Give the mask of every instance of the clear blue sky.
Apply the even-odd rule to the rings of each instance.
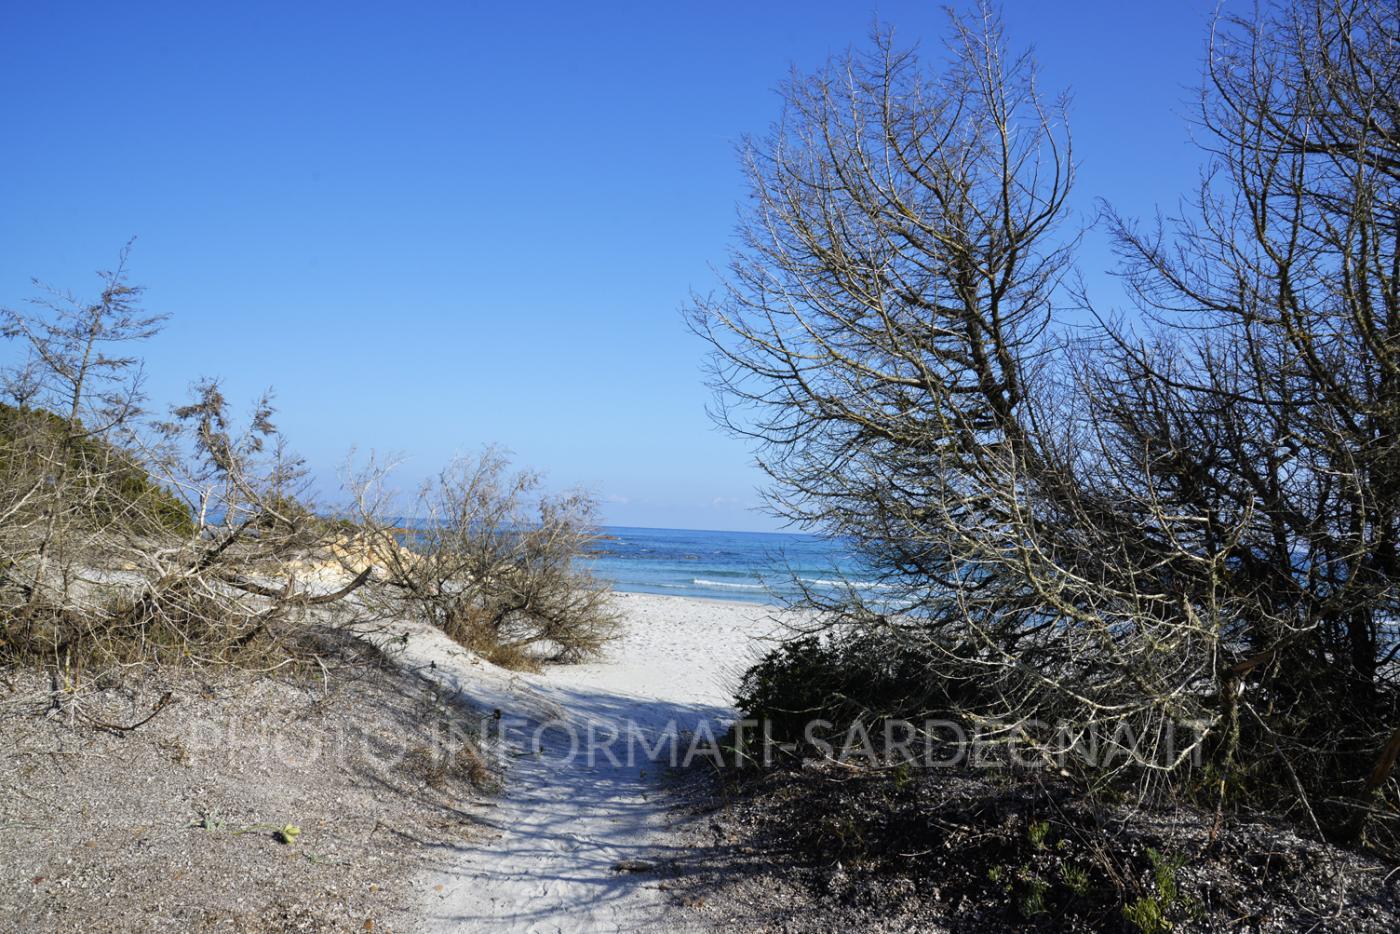
[[[407,481],[460,452],[498,441],[560,485],[583,484],[601,494],[612,524],[731,529],[774,528],[774,521],[751,511],[760,479],[744,446],[710,427],[700,369],[703,350],[678,315],[691,289],[708,289],[731,241],[736,206],[745,195],[733,148],[741,133],[763,131],[778,111],[773,89],[793,65],[806,70],[865,36],[875,15],[936,54],[945,21],[936,3],[853,0],[762,2],[226,3],[0,3],[0,305],[15,306],[30,294],[29,277],[85,291],[134,234],[133,280],[148,286],[147,307],[175,317],[147,351],[151,396],[165,405],[199,376],[220,375],[236,400],[276,386],[284,431],[332,490],[336,469],[350,445],[408,454]],[[1069,86],[1080,179],[1075,205],[1087,218],[1099,196],[1136,215],[1168,209],[1195,179],[1199,159],[1185,127],[1213,2],[1131,3],[1010,0],[1004,9],[1014,43],[1036,45],[1046,88]],[[1103,302],[1119,303],[1102,234],[1092,233],[1081,256],[1084,273]]]

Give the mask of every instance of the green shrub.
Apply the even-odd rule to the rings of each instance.
[[[886,718],[916,718],[953,713],[973,698],[977,689],[974,682],[931,678],[929,652],[910,651],[908,633],[878,628],[865,630],[849,629],[794,639],[774,648],[745,673],[736,696],[737,705],[748,719],[765,722],[776,742],[803,742],[808,722],[819,719],[831,722],[838,734],[855,722],[862,722],[875,731]]]
[[[60,416],[42,409],[19,409],[0,402],[0,483],[21,482],[25,475],[41,469],[52,469],[48,462],[50,453],[67,448],[67,469],[82,495],[72,499],[87,504],[89,522],[96,528],[118,523],[139,534],[171,534],[185,537],[194,533],[194,522],[187,507],[177,496],[153,481],[132,455],[98,436],[82,435],[63,440],[69,426]]]

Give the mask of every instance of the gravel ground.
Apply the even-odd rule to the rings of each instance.
[[[1066,787],[939,768],[909,777],[861,776],[808,763],[800,768],[723,775],[693,773],[675,778],[689,830],[690,853],[669,865],[666,884],[674,898],[715,929],[792,934],[820,932],[1158,931],[1261,931],[1389,932],[1400,930],[1400,867],[1378,858],[1309,839],[1289,827],[1261,819],[1230,819],[1213,835],[1211,816],[1184,808],[1154,812],[1091,804]],[[1132,924],[1123,908],[1144,899],[1161,905],[1161,928]],[[1165,863],[1174,892],[1160,889],[1150,848]]]
[[[324,662],[296,673],[195,675],[142,671],[51,709],[50,680],[31,671],[0,671],[0,929],[27,931],[386,931],[404,906],[411,877],[438,854],[459,846],[476,832],[467,808],[493,791],[490,769],[447,726],[456,720],[424,681],[386,665],[373,649],[346,644]],[[158,709],[148,723],[122,730]]]

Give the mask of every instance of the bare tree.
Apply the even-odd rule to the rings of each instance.
[[[46,296],[34,300],[36,311],[28,313],[7,309],[0,313],[0,336],[20,342],[26,355],[25,363],[6,378],[6,387],[18,406],[11,416],[11,443],[25,445],[26,451],[13,457],[27,459],[29,471],[39,475],[45,495],[35,498],[19,484],[18,499],[39,508],[32,511],[37,531],[28,579],[22,585],[29,603],[43,599],[60,526],[75,510],[91,503],[93,490],[102,488],[114,466],[115,449],[109,445],[83,445],[85,439],[110,437],[130,427],[141,413],[139,359],[119,352],[126,345],[148,339],[158,331],[164,316],[144,314],[138,307],[141,289],[130,285],[125,274],[130,243],[121,252],[116,269],[99,273],[103,286],[97,299],[86,303],[70,293],[43,286]]]
[[[865,510],[908,470],[912,492],[938,482],[926,469],[936,459],[953,471],[976,451],[962,448],[960,436],[985,442],[1020,436],[1025,367],[1034,357],[1051,314],[1053,293],[1065,269],[1069,243],[1056,238],[1073,172],[1062,107],[1042,102],[1029,57],[1008,58],[997,22],[989,13],[983,22],[953,21],[952,63],[944,74],[925,74],[914,53],[896,51],[890,35],[877,36],[873,53],[846,57],[815,77],[786,85],[784,115],[768,140],[746,145],[744,156],[754,201],[723,297],[698,301],[691,321],[717,348],[715,375],[722,388],[720,416],[726,425],[761,442],[765,468],[781,482],[775,506],[786,517],[897,545],[900,524],[919,517]],[[920,450],[918,461],[900,463],[902,452]]]
[[[1169,237],[1113,218],[1135,292],[1148,315],[1178,336],[1170,359],[1117,335],[1115,367],[1146,389],[1115,392],[1109,415],[1128,447],[1155,452],[1151,476],[1172,509],[1201,517],[1197,539],[1233,527],[1221,571],[1232,597],[1232,640],[1222,681],[1249,680],[1256,688],[1228,705],[1232,750],[1244,744],[1307,775],[1337,827],[1360,830],[1353,801],[1385,787],[1400,743],[1397,698],[1400,502],[1400,110],[1400,14],[1393,5],[1353,0],[1305,0],[1217,24],[1200,116],[1211,161],[1193,206]]]
[[[1023,495],[1038,476],[1051,476],[1037,422],[1055,411],[1056,387],[1037,376],[1075,233],[1065,230],[1066,200],[1074,173],[1062,102],[1046,103],[1036,85],[1034,61],[1007,53],[999,19],[986,9],[978,19],[952,19],[947,67],[932,73],[881,34],[870,53],[854,54],[784,88],[785,112],[769,138],[744,151],[754,202],[722,296],[698,300],[690,320],[712,344],[722,423],[759,443],[760,464],[776,482],[771,502],[779,516],[855,543],[886,585],[883,601],[904,611],[893,616],[852,589],[835,603],[807,590],[807,603],[830,612],[827,622],[899,630],[889,646],[943,660],[907,691],[910,703],[930,702],[939,685],[1008,682],[996,694],[1011,703],[1034,689],[1026,647],[1046,631],[1032,620],[1043,605],[1021,566],[1036,553],[1026,534],[1039,520]]]
[[[713,344],[721,422],[757,442],[779,516],[853,542],[890,589],[804,597],[882,689],[828,699],[859,717],[952,710],[992,731],[1029,740],[1058,763],[1096,734],[1119,770],[1193,789],[1199,751],[1218,790],[1260,788],[1330,833],[1358,829],[1369,793],[1395,794],[1396,510],[1396,242],[1397,29],[1395,9],[1358,1],[1303,0],[1249,20],[1219,25],[1203,112],[1214,155],[1193,222],[1183,222],[1172,242],[1116,222],[1132,285],[1158,324],[1140,339],[1113,325],[1080,340],[1053,325],[1074,234],[1062,225],[1072,169],[1062,111],[1041,104],[1030,59],[1008,56],[996,16],[953,20],[948,68],[929,74],[888,39],[785,88],[785,114],[771,136],[745,153],[755,201],[723,294],[696,302],[691,322]],[[1031,735],[1035,721],[1055,724],[1053,736]]]

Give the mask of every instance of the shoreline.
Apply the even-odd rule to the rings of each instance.
[[[780,612],[790,612],[783,604],[736,598],[697,596],[686,594],[666,594],[649,591],[625,590],[610,584],[614,596],[624,598],[641,597],[667,601],[679,601],[718,605],[725,607],[746,607],[757,610],[766,610]]]
[[[717,531],[606,526],[599,528],[609,539],[579,556],[578,567],[621,592],[634,592],[779,606],[799,594],[802,586],[810,586],[823,593],[839,591],[843,579],[865,584],[867,575],[848,542],[809,534],[790,532],[741,533]]]

